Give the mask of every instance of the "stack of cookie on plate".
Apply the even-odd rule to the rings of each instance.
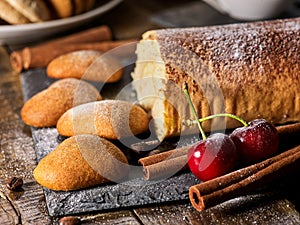
[[[95,0],[33,0],[0,0],[0,20],[2,20],[0,24],[10,24],[14,25],[19,24],[33,23],[46,21],[54,19],[65,18],[72,16],[77,15],[92,9],[95,4]]]

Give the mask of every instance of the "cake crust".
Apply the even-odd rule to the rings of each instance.
[[[204,117],[216,113],[231,113],[241,117],[248,121],[258,118],[264,118],[275,124],[281,124],[300,120],[300,78],[299,74],[300,68],[300,18],[290,19],[227,25],[210,27],[167,29],[149,31],[144,34],[137,51],[137,61],[135,70],[132,75],[134,80],[141,80],[152,77],[154,90],[157,86],[155,77],[162,79],[160,87],[156,89],[156,99],[152,101],[144,101],[144,107],[150,109],[153,117],[159,116],[156,125],[161,137],[178,135],[186,130],[197,132],[197,127],[189,128],[182,126],[179,120],[194,119],[183,96],[181,88],[184,81],[188,84],[191,97],[200,117]],[[233,128],[241,125],[231,119],[219,119],[212,122],[207,122],[203,124],[205,131]],[[147,94],[142,92],[139,86],[142,82],[137,82],[136,89],[138,96],[141,100],[142,104]],[[153,55],[153,50],[147,51],[147,46],[156,46],[155,59],[146,60],[145,56]],[[160,74],[152,73],[155,66],[164,68]]]

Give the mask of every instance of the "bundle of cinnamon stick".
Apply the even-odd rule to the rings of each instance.
[[[12,67],[16,72],[20,72],[24,70],[35,68],[39,68],[46,67],[50,61],[59,56],[73,51],[82,50],[95,50],[105,52],[117,47],[123,45],[136,41],[132,39],[128,40],[120,40],[116,41],[112,40],[112,32],[110,28],[104,24],[100,26],[96,27],[63,37],[48,41],[34,46],[26,47],[22,49],[14,51],[10,54],[10,60]]]
[[[266,185],[272,181],[274,181],[296,169],[300,170],[300,145],[299,145],[277,155],[258,163],[248,166],[225,175],[206,182],[202,182],[189,188],[189,197],[192,204],[196,210],[201,211],[207,208],[214,206],[230,199],[244,195],[256,190],[258,188]],[[148,180],[155,179],[162,179],[173,175],[178,172],[188,168],[187,165],[187,153],[190,146],[187,146],[139,159],[139,163],[143,166],[144,178]],[[286,142],[299,136],[300,132],[300,123],[296,123],[277,127],[278,133],[280,138],[280,142]]]
[[[300,145],[280,154],[263,161],[244,168],[225,175],[190,187],[189,192],[189,198],[194,208],[199,211],[203,211],[205,209],[216,205],[231,199],[252,193],[259,188],[264,187],[270,183],[278,180],[289,173],[300,168]]]

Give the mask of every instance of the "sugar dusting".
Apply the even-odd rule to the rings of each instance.
[[[260,221],[268,221],[268,224],[300,224],[300,217],[294,214],[295,210],[294,206],[289,204],[287,200],[281,199],[276,196],[276,193],[265,193],[261,194],[256,194],[245,196],[240,197],[233,199],[214,207],[213,209],[227,214],[228,216],[228,220],[234,220],[235,224],[245,223],[245,219],[249,224],[260,224],[259,220]],[[281,210],[281,208],[285,208],[288,207],[287,211]],[[229,215],[225,212],[231,212]]]
[[[195,28],[173,29],[168,29],[157,31],[158,37],[165,38],[163,41],[179,45],[196,53],[202,60],[210,62],[215,73],[218,74],[221,69],[226,72],[230,68],[237,71],[243,70],[247,71],[246,68],[254,69],[262,74],[264,70],[272,60],[274,58],[282,57],[283,52],[289,55],[289,60],[297,62],[299,50],[298,44],[300,40],[300,18],[293,18],[295,19],[252,23],[232,24],[224,26],[216,26]],[[270,65],[275,67],[277,65]]]
[[[34,139],[37,158],[38,162],[39,161],[58,146],[59,142],[58,137],[59,135],[56,129],[54,128],[42,128],[38,129],[32,128],[32,135]]]

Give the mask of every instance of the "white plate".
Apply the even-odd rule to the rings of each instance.
[[[23,44],[36,41],[42,38],[76,27],[88,22],[93,19],[103,14],[118,5],[123,0],[112,0],[96,8],[85,13],[75,16],[63,19],[59,19],[40,23],[36,23],[17,25],[0,25],[0,45],[6,44],[15,45],[19,44]]]

